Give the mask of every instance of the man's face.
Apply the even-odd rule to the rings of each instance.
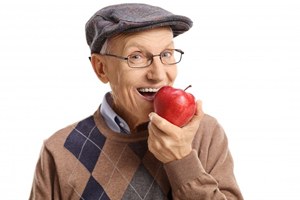
[[[107,79],[110,84],[114,101],[114,109],[129,125],[131,129],[144,122],[148,121],[148,114],[153,111],[153,102],[154,92],[144,92],[150,89],[158,89],[166,85],[173,85],[177,74],[177,69],[176,65],[166,65],[161,63],[159,56],[154,57],[153,63],[149,66],[144,68],[133,68],[129,67],[126,60],[117,59],[116,57],[103,56],[104,64],[104,72]],[[111,42],[111,46],[109,53],[121,56],[126,57],[134,52],[142,52],[146,54],[151,54],[155,55],[159,54],[166,49],[174,49],[173,38],[172,31],[168,28],[156,28],[158,29],[149,30],[132,34],[115,37]]]

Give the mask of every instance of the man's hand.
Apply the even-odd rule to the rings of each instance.
[[[201,120],[204,115],[202,108],[202,103],[199,99],[197,102],[197,110],[194,116],[188,124],[181,128],[172,124],[166,120],[155,113],[149,113],[150,121],[148,128],[149,132],[148,143],[148,148],[154,155],[157,159],[164,163],[167,163],[171,161],[180,159],[188,155],[192,150],[192,142],[197,131]]]

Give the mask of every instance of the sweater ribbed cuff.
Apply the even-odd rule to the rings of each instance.
[[[183,185],[201,176],[201,174],[205,173],[205,171],[199,159],[195,150],[192,150],[192,152],[184,158],[170,162],[164,165],[165,170],[168,176],[171,186],[173,190],[176,190]]]

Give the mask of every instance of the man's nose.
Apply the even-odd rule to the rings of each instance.
[[[153,59],[152,64],[148,67],[149,69],[147,76],[147,78],[156,81],[160,81],[164,80],[164,79],[166,75],[165,67],[163,63],[161,62],[160,55],[153,55]]]

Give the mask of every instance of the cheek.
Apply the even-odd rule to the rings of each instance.
[[[127,74],[126,70],[121,64],[117,65],[113,63],[107,69],[107,76],[112,87],[118,87],[124,85],[125,82],[126,84]]]
[[[132,73],[120,72],[116,72],[113,78],[110,82],[110,84],[112,91],[114,94],[115,98],[117,98],[117,101],[121,101],[125,104],[127,104],[130,102],[132,93],[133,93],[133,89],[136,82],[136,80],[133,75],[132,77],[131,74]]]
[[[110,85],[112,90],[115,95],[121,95],[125,94],[129,84],[130,84],[127,79],[123,77],[125,75],[120,74],[116,74],[110,81]]]
[[[167,76],[169,80],[169,81],[173,83],[175,80],[177,76],[178,71],[177,73],[177,67],[176,66],[173,68],[168,70],[167,72]]]

